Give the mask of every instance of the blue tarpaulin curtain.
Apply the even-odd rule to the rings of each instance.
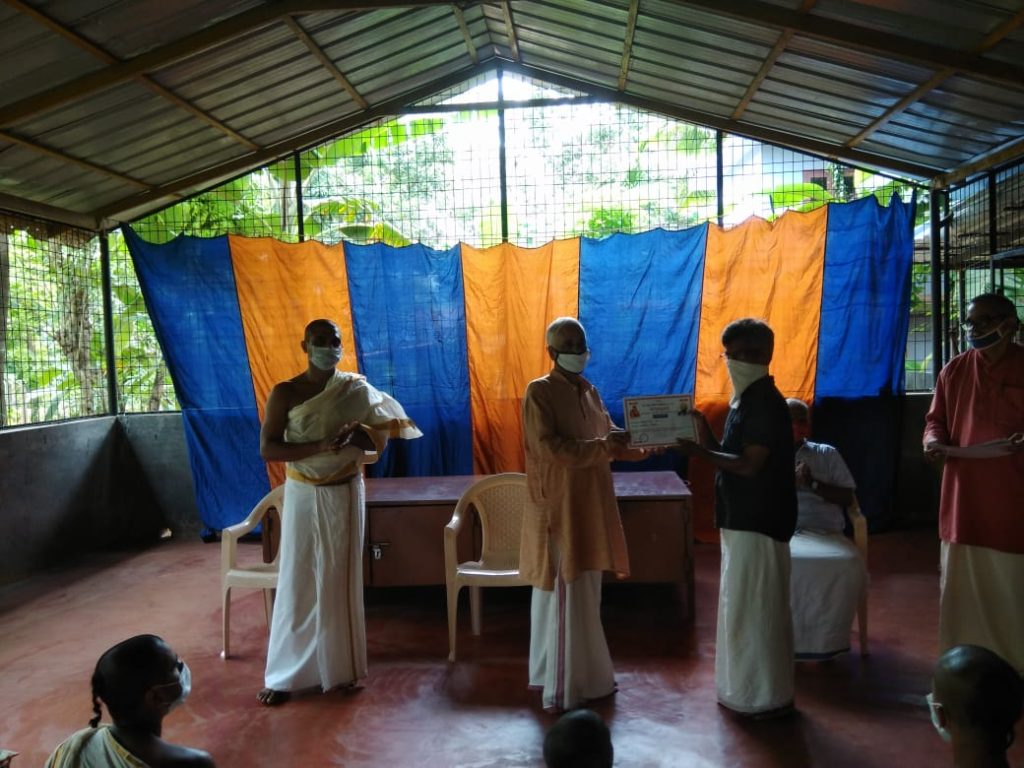
[[[247,238],[180,238],[163,245],[147,244],[126,227],[125,234],[153,323],[182,406],[197,501],[204,524],[216,530],[239,521],[271,485],[258,450],[260,388],[254,386],[253,370],[266,371],[266,356],[277,354],[275,344],[296,344],[309,317],[284,318],[285,327],[295,326],[296,338],[246,347],[260,331],[258,298],[239,302],[236,275],[246,273],[238,259],[262,259],[274,275],[273,260],[287,260],[295,245],[276,243],[274,248],[242,247]],[[324,295],[345,292],[351,299],[351,317],[337,318],[342,326],[353,327],[358,368],[373,384],[397,397],[426,435],[415,442],[394,441],[374,472],[389,475],[467,474],[473,470],[473,445],[488,425],[472,423],[466,328],[484,305],[466,300],[462,259],[473,251],[459,246],[441,252],[421,246],[347,245],[330,246],[338,256],[317,263],[341,265],[337,283],[317,287]],[[622,396],[694,391],[698,347],[709,351],[718,338],[699,339],[702,313],[711,311],[705,266],[710,224],[674,232],[661,231],[582,240],[578,248],[579,314],[589,333],[594,358],[586,374],[599,387],[614,418],[621,423]],[[807,320],[818,325],[817,360],[806,361],[816,398],[856,400],[901,392],[908,322],[914,205],[895,199],[884,209],[871,197],[849,204],[829,204],[827,214],[807,219],[808,235],[825,242],[819,315]],[[729,268],[713,279],[730,281],[729,269],[743,268],[743,245],[729,253]],[[757,300],[776,294],[778,274],[765,273]],[[285,281],[267,281],[259,290],[288,292]],[[509,456],[522,455],[518,443],[501,448]],[[536,356],[502,355],[505,370],[511,360]],[[776,357],[785,353],[785,339],[777,339]],[[507,291],[533,290],[537,287],[506,286]],[[698,526],[711,515],[698,509]],[[560,249],[577,248],[571,241],[561,241]]]

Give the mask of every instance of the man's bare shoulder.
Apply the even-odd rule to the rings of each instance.
[[[273,387],[269,395],[270,399],[285,406],[288,409],[308,398],[306,381],[304,374],[300,374],[291,379],[280,382]]]
[[[211,756],[205,751],[179,745],[165,743],[165,747],[155,768],[215,768],[215,764]]]

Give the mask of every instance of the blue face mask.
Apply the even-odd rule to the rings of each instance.
[[[997,343],[1002,339],[1002,335],[997,328],[991,332],[980,337],[968,337],[968,344],[974,349],[978,350],[987,348]]]

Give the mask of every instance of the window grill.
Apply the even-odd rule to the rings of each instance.
[[[420,103],[401,116],[379,120],[352,133],[288,156],[132,223],[144,240],[163,243],[181,235],[207,237],[229,234],[272,237],[285,241],[421,243],[445,249],[461,241],[483,248],[505,240],[533,247],[557,238],[689,227],[705,221],[734,225],[753,214],[773,220],[788,210],[808,210],[834,200],[850,200],[873,192],[885,204],[895,190],[906,198],[914,188],[905,182],[629,107],[598,101],[584,94],[512,74],[481,76]],[[12,287],[5,312],[4,424],[29,423],[104,412],[106,406],[98,239],[90,233],[3,217]],[[109,232],[113,345],[119,412],[173,410],[177,404],[121,233]],[[918,201],[907,379],[908,390],[931,387],[931,310],[928,205],[922,195]],[[987,206],[984,185],[971,184],[951,193],[950,254],[958,274],[956,292],[968,292],[986,276],[985,247],[968,234],[984,224],[971,218]],[[999,176],[1009,207],[1022,204],[1020,167]],[[1010,266],[999,273],[1000,284],[1021,301],[1021,269]],[[1021,244],[1022,217],[1017,212],[1000,242]],[[87,337],[92,347],[88,359],[65,352],[59,339],[77,339],[69,348],[82,349]],[[20,308],[31,301],[40,302],[30,322]]]
[[[50,222],[0,213],[0,412],[0,426],[6,427],[107,413],[106,367],[104,354],[101,263],[98,237],[92,232]]]

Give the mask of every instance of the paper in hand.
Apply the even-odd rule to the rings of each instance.
[[[959,458],[974,459],[984,459],[1004,456],[1014,452],[1015,448],[1009,437],[994,440],[969,446],[953,446],[942,444],[935,444],[931,446],[934,450],[946,456]]]

